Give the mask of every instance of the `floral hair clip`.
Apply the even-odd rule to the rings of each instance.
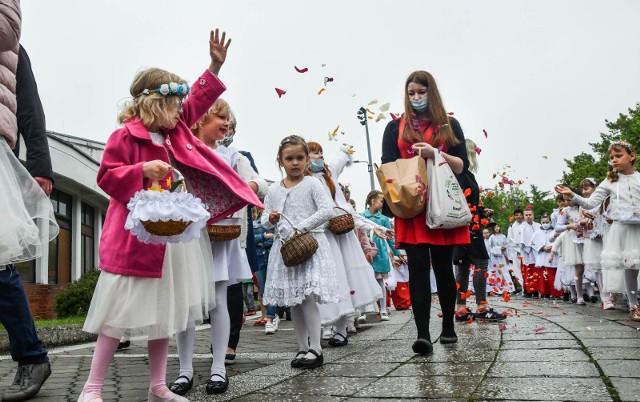
[[[595,179],[590,177],[586,178],[585,180],[589,181],[592,185],[597,186],[597,183]]]
[[[615,140],[610,143],[609,150],[614,146],[621,146],[625,148],[628,152],[633,152],[633,148],[631,144],[629,142],[622,140]]]
[[[157,92],[164,96],[170,95],[185,96],[190,93],[190,87],[187,83],[183,83],[179,84],[174,82],[170,82],[169,84],[162,84],[159,88],[151,90],[149,89],[145,89],[137,96],[144,95],[148,95],[153,92]]]

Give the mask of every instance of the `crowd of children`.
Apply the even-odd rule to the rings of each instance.
[[[326,333],[330,347],[347,346],[349,333],[369,314],[377,314],[380,321],[389,321],[390,298],[398,311],[410,308],[409,285],[409,267],[405,252],[395,247],[392,221],[381,213],[385,201],[382,192],[372,191],[367,195],[364,213],[357,213],[347,188],[337,183],[341,172],[353,162],[349,146],[327,165],[321,145],[292,134],[279,142],[276,162],[284,172],[283,179],[268,186],[245,155],[229,145],[230,106],[218,96],[226,89],[217,76],[230,43],[216,30],[210,34],[211,64],[191,89],[179,76],[155,68],[140,72],[131,86],[132,101],[119,117],[124,126],[109,138],[98,175],[98,184],[111,198],[100,245],[100,275],[84,329],[99,334],[89,376],[78,401],[101,401],[102,387],[107,370],[121,338],[147,336],[150,368],[149,401],[187,401],[183,396],[193,387],[193,358],[196,325],[208,319],[211,324],[212,366],[205,390],[211,394],[226,392],[230,382],[225,367],[232,322],[227,289],[244,281],[247,315],[254,315],[252,269],[245,251],[247,236],[255,241],[256,262],[255,275],[263,314],[255,325],[265,324],[265,334],[276,333],[279,323],[278,308],[288,308],[297,341],[297,351],[291,361],[292,368],[309,369],[323,365],[321,334]],[[489,307],[487,295],[507,295],[521,289],[525,296],[561,297],[567,287],[575,304],[595,303],[594,284],[599,289],[604,309],[615,309],[616,293],[624,292],[629,302],[632,319],[640,321],[637,299],[640,240],[637,207],[640,200],[640,175],[633,168],[636,153],[628,142],[613,142],[609,150],[613,171],[602,185],[587,177],[581,184],[581,194],[558,185],[558,209],[536,221],[532,207],[514,211],[515,221],[504,236],[499,225],[489,222],[493,212],[479,204],[478,187],[471,170],[477,167],[474,144],[467,142],[471,169],[460,176],[469,192],[468,201],[477,215],[470,226],[471,244],[454,249],[450,272],[457,272],[457,321],[503,321],[507,317]],[[172,180],[184,178],[184,188],[208,209],[208,225],[188,238],[179,236],[161,244],[139,240],[126,231],[132,207],[144,190],[173,190]],[[181,370],[169,387],[165,382],[169,337],[176,335]],[[438,285],[448,285],[447,261],[439,258]],[[458,341],[453,328],[443,326],[441,344]],[[423,335],[425,345],[414,345],[415,353],[428,353],[432,348],[429,336]],[[344,217],[350,217],[352,226],[338,232],[331,223],[336,219],[344,224]],[[465,305],[472,292],[478,305],[475,313]],[[219,239],[213,233],[232,233],[239,228],[237,235]],[[248,220],[247,205],[254,206],[252,221]],[[415,255],[423,256],[421,248],[410,248]],[[436,293],[433,269],[429,282]]]

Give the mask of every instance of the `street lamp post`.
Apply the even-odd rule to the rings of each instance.
[[[361,124],[365,126],[368,155],[368,170],[370,178],[370,187],[373,191],[375,188],[374,176],[372,159],[370,141],[367,118],[367,113],[365,108],[361,107],[357,112],[357,116]]]

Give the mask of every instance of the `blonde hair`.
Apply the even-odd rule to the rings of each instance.
[[[118,116],[118,122],[123,123],[133,118],[139,118],[146,127],[155,126],[160,120],[169,121],[172,117],[172,112],[179,107],[179,102],[185,96],[173,95],[163,95],[155,91],[163,84],[167,84],[171,82],[182,83],[186,81],[179,76],[158,68],[151,68],[139,72],[135,77],[130,87],[130,93],[133,99],[130,105],[126,106]],[[149,93],[142,93],[147,89]]]
[[[476,173],[479,167],[477,159],[477,154],[476,150],[477,146],[475,142],[468,138],[464,141],[466,142],[466,147],[467,155],[469,163],[469,171]]]
[[[440,142],[444,143],[449,148],[456,145],[460,142],[455,135],[451,126],[450,121],[438,90],[435,80],[431,74],[425,71],[415,71],[407,77],[404,89],[405,94],[404,107],[405,111],[404,118],[407,122],[411,122],[411,117],[414,113],[408,93],[408,87],[410,83],[415,83],[427,87],[427,92],[428,104],[427,115],[432,125],[440,128],[435,130],[431,141],[431,145],[437,147]],[[406,124],[402,133],[399,133],[406,142],[412,143],[424,141],[423,133],[419,133],[414,130],[411,124]]]
[[[218,98],[216,101],[198,121],[191,127],[191,131],[197,136],[198,136],[200,128],[205,124],[210,116],[215,116],[229,121],[231,113],[229,105],[224,99]]]

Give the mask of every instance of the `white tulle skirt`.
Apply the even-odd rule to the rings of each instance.
[[[349,234],[338,236],[327,230],[325,234],[331,250],[333,259],[336,267],[336,278],[338,286],[338,293],[341,301],[332,303],[320,304],[319,308],[321,319],[321,324],[325,326],[333,324],[342,317],[355,316],[356,314],[350,295],[351,289],[350,283],[348,280],[345,265],[346,262],[337,238],[337,237],[346,236]]]
[[[636,224],[625,224],[614,221],[611,226],[604,241],[601,260],[603,279],[605,286],[605,291],[619,293],[626,292],[624,280],[624,269],[640,269],[640,225]]]
[[[563,241],[562,250],[562,255],[563,261],[565,265],[572,265],[583,264],[583,243],[575,243],[576,235],[574,230],[569,230],[566,234]]]
[[[228,285],[233,285],[252,278],[251,269],[246,254],[245,250],[240,247],[240,238],[231,240],[218,242],[214,241],[211,242],[211,248],[213,255],[213,262],[211,274],[215,282],[222,281],[228,281]]]
[[[53,207],[49,199],[38,184],[14,155],[8,145],[4,137],[0,134],[0,211],[2,211],[2,223],[0,227],[0,266],[34,259],[42,256],[42,245],[57,237],[59,229],[54,216]]]
[[[602,269],[601,264],[601,256],[602,252],[603,244],[602,238],[595,238],[593,239],[585,239],[583,244],[583,259],[586,270],[596,271],[600,271]]]
[[[207,233],[203,229],[203,235],[187,243],[167,243],[161,278],[147,278],[119,275],[103,271],[100,275],[84,325],[84,332],[101,333],[110,337],[119,338],[125,336],[130,338],[143,336],[149,339],[159,339],[166,338],[202,322],[208,315],[208,311],[215,307],[215,298],[213,280],[211,276],[212,256]]]

